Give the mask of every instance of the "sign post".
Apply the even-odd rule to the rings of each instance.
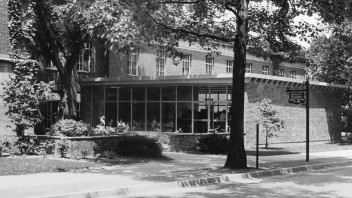
[[[305,101],[306,111],[306,160],[308,163],[309,159],[309,82],[308,77],[305,83],[305,89],[301,90],[293,90],[289,88],[286,89],[286,91],[289,95],[289,101],[287,102],[294,104],[303,104]],[[306,95],[306,99],[305,97]]]

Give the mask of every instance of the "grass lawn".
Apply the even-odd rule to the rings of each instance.
[[[64,172],[69,171],[73,169],[82,169],[99,165],[98,163],[83,161],[84,160],[79,161],[67,159],[44,158],[41,156],[28,156],[24,157],[18,156],[12,156],[10,157],[4,157],[0,158],[0,176],[7,175],[16,175],[27,174],[47,172]]]

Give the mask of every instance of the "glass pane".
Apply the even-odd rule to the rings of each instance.
[[[147,90],[147,100],[150,101],[160,101],[160,87],[148,87]]]
[[[212,100],[213,101],[225,101],[227,100],[226,95],[226,86],[213,86],[211,87],[210,88],[210,95],[211,93],[210,97]]]
[[[144,131],[145,129],[145,103],[143,102],[133,102],[133,124],[135,128],[135,131]]]
[[[106,102],[105,109],[105,122],[106,126],[116,127],[117,115],[117,102]]]
[[[228,90],[228,94],[227,99],[228,101],[232,101],[232,86],[228,86],[227,88]]]
[[[92,112],[92,123],[91,123],[94,127],[100,124],[100,117],[103,116],[104,116],[104,104],[105,106],[103,99],[104,101],[104,89],[102,89],[98,87],[92,87],[92,107],[93,107]]]
[[[176,87],[162,87],[162,101],[175,101],[176,99]]]
[[[106,88],[105,91],[105,100],[108,101],[117,101],[117,88]]]
[[[145,87],[134,87],[132,88],[133,92],[133,101],[144,101],[145,99]]]
[[[206,133],[208,130],[208,107],[207,103],[198,103],[194,104],[194,132],[197,133]]]
[[[215,129],[217,129],[218,132],[225,132],[226,130],[226,118],[228,117],[226,114],[226,103],[213,103],[211,104],[211,108],[210,117],[211,115],[210,124],[210,128]]]
[[[131,97],[131,87],[120,87],[119,90],[119,101],[130,101]]]
[[[162,103],[162,132],[174,132],[175,130],[175,112],[176,114],[175,107],[175,103]]]
[[[147,130],[150,131],[160,131],[160,103],[158,102],[150,102],[148,103],[147,104]]]
[[[178,87],[177,88],[177,100],[180,101],[192,101],[192,87],[190,86],[180,86]]]
[[[129,102],[119,102],[119,111],[118,113],[119,121],[124,123],[127,124],[129,125],[127,126],[131,126],[131,103]]]
[[[177,130],[186,133],[191,133],[192,131],[192,103],[188,102],[189,103],[177,103]]]
[[[193,90],[194,96],[194,101],[208,101],[209,95],[209,87],[207,86],[194,86],[194,92]]]

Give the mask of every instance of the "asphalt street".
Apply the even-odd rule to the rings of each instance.
[[[255,179],[255,178],[244,180],[240,183],[222,184],[212,185],[194,188],[187,188],[161,189],[157,191],[143,192],[143,194],[132,194],[122,196],[124,197],[134,197],[173,198],[232,198],[237,197],[241,198],[245,197],[258,198],[271,198],[275,197],[296,198],[348,198],[352,197],[352,166],[341,167],[322,170],[305,172],[288,175],[277,176]]]

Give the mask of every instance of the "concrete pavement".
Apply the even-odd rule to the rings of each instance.
[[[121,196],[133,193],[179,187],[188,187],[199,186],[224,182],[243,182],[254,177],[259,177],[286,174],[291,174],[295,172],[339,166],[352,165],[352,150],[311,153],[309,162],[305,161],[305,153],[299,154],[268,156],[260,156],[259,166],[260,170],[254,169],[255,165],[255,156],[248,156],[248,162],[250,172],[243,170],[232,171],[222,168],[227,156],[219,155],[189,154],[184,153],[164,152],[164,154],[168,159],[151,161],[145,160],[132,163],[122,163],[114,161],[105,161],[103,166],[95,168],[79,170],[71,170],[70,172],[56,173],[45,173],[28,175],[6,176],[0,176],[0,193],[1,197],[11,197],[15,198],[24,197],[60,197],[64,198],[77,197],[88,197]]]

